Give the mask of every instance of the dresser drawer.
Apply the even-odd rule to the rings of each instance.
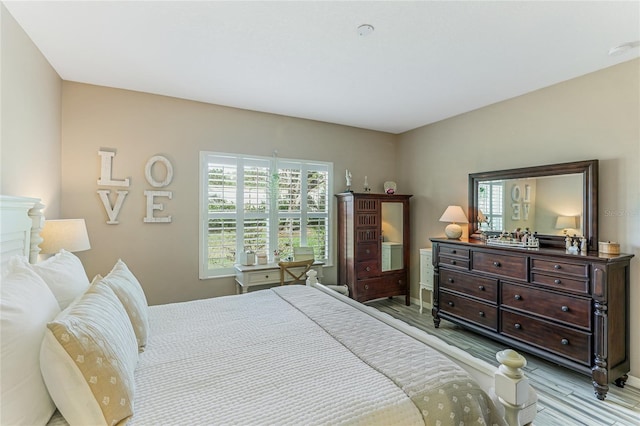
[[[371,299],[406,293],[406,279],[404,274],[394,274],[385,277],[357,280],[355,284],[356,294],[356,300],[369,300]]]
[[[470,263],[468,259],[458,258],[440,255],[439,258],[439,266],[446,266],[465,270],[469,270],[469,265]]]
[[[368,213],[359,213],[355,215],[355,227],[378,227],[379,217],[376,212],[372,212]]]
[[[474,300],[444,291],[440,293],[439,311],[449,314],[474,323],[492,330],[497,331],[498,310],[496,306]]]
[[[501,310],[501,334],[530,344],[545,350],[562,356],[585,365],[591,365],[592,347],[591,334],[538,319],[506,310]]]
[[[469,249],[446,245],[440,245],[439,254],[444,256],[461,258],[466,259],[470,259],[470,251]]]
[[[365,278],[379,275],[380,271],[379,262],[376,258],[376,260],[365,261],[361,262],[357,262],[355,266],[356,272],[356,278]]]
[[[531,281],[533,284],[537,284],[553,288],[577,293],[586,294],[590,294],[589,284],[588,280],[579,280],[567,278],[556,275],[555,276],[536,273],[532,273],[532,277]]]
[[[439,284],[441,289],[462,293],[466,295],[487,300],[492,303],[497,303],[498,286],[497,279],[484,278],[475,276],[468,274],[442,269],[440,272]]]
[[[376,228],[357,228],[355,232],[356,234],[356,242],[358,243],[369,242],[377,244],[380,234],[380,230]]]
[[[355,210],[358,212],[378,212],[379,201],[378,199],[368,198],[356,198],[355,203]]]
[[[367,243],[360,243],[356,245],[356,259],[361,260],[370,260],[378,258],[378,246],[377,242],[369,242]]]
[[[478,272],[494,274],[506,277],[518,279],[526,281],[528,274],[528,259],[526,256],[508,255],[500,253],[476,252],[472,252],[472,270]]]
[[[590,299],[577,298],[574,296],[563,295],[539,289],[506,283],[502,283],[501,294],[502,306],[506,306],[515,309],[531,313],[560,322],[581,327],[588,330],[591,330],[591,303]]]
[[[557,274],[566,274],[575,276],[575,277],[587,279],[589,275],[589,269],[588,264],[577,264],[561,262],[532,258],[531,263],[532,272],[537,272]]]

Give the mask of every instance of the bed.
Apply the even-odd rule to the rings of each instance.
[[[536,395],[520,369],[527,361],[510,349],[498,353],[499,368],[487,364],[427,334],[323,286],[311,270],[307,285],[285,286],[238,295],[148,307],[141,286],[125,262],[119,260],[111,270],[89,282],[78,258],[64,251],[39,263],[37,258],[43,206],[37,199],[0,196],[2,263],[2,424],[127,424],[131,425],[170,424],[314,425],[319,424],[405,425],[422,424],[531,424],[536,413]],[[12,377],[30,368],[29,380]],[[20,324],[19,331],[4,330],[12,324]]]

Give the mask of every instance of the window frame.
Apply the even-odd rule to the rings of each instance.
[[[495,226],[499,226],[495,223],[495,219],[498,218],[500,223],[498,231],[503,230],[504,226],[505,198],[505,184],[504,180],[496,180],[494,181],[480,182],[479,187],[484,186],[488,191],[488,195],[485,196],[489,204],[485,209],[480,209],[480,200],[478,200],[478,211],[482,210],[482,212],[489,221],[479,225],[479,231],[496,231]],[[494,205],[492,201],[494,198],[494,188],[500,188],[500,197],[496,198],[500,200],[500,212],[496,212],[494,209]]]
[[[331,216],[333,197],[330,196],[333,188],[333,163],[324,161],[279,158],[275,156],[269,157],[209,151],[200,151],[199,172],[199,275],[200,279],[207,279],[234,276],[235,272],[234,267],[209,268],[209,227],[210,213],[208,209],[209,203],[209,166],[214,160],[222,162],[227,161],[234,164],[240,177],[244,170],[245,163],[269,163],[269,176],[275,176],[277,171],[284,168],[296,168],[291,166],[299,165],[301,173],[301,192],[308,195],[308,170],[319,170],[327,173],[326,209],[324,213],[317,213],[309,214],[307,207],[307,196],[303,199],[298,217],[300,221],[300,235],[301,245],[306,245],[308,217],[325,217],[327,229],[325,258],[315,258],[327,265],[332,264],[333,250],[333,225]],[[268,211],[266,215],[269,224],[268,241],[269,247],[278,247],[278,226],[280,219],[297,215],[290,213],[281,214],[278,210],[277,197],[270,196]],[[229,214],[236,217],[236,234],[242,232],[244,222],[248,218],[244,209],[244,190],[240,191],[239,184],[236,188],[236,211]],[[236,254],[241,250],[244,240],[236,238]],[[270,259],[272,253],[267,253]],[[242,181],[239,177],[238,182]]]

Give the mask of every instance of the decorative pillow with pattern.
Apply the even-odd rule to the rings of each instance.
[[[124,424],[133,415],[134,373],[138,359],[138,349],[135,335],[127,314],[118,298],[109,287],[94,285],[80,298],[48,324],[42,344],[40,360],[42,373],[50,395],[63,416],[72,425],[109,425]]]
[[[115,293],[123,305],[129,317],[137,339],[140,352],[144,351],[147,342],[149,326],[148,317],[148,303],[144,292],[139,282],[123,261],[119,259],[114,266],[110,273],[99,281],[108,285]]]

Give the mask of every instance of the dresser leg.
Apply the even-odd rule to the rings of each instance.
[[[628,380],[628,375],[626,374],[622,376],[614,381],[614,382],[617,387],[624,388],[625,385],[627,380]]]
[[[593,384],[594,389],[595,393],[595,396],[600,400],[604,400],[606,396],[609,389],[609,386],[606,384],[597,383],[594,379]]]

